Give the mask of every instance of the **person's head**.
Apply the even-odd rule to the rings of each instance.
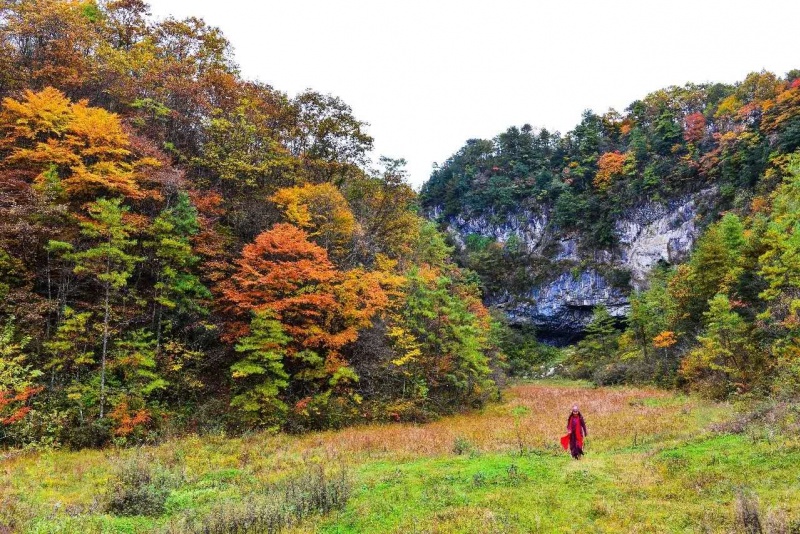
[[[576,404],[572,406],[571,415],[580,415],[580,411],[578,405]]]

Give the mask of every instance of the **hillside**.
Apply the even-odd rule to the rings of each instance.
[[[737,84],[692,84],[655,91],[620,112],[585,113],[581,123],[564,135],[528,127],[511,128],[493,140],[471,140],[434,172],[418,195],[407,182],[403,159],[368,160],[373,139],[342,99],[310,90],[291,97],[277,88],[243,78],[223,32],[198,18],[152,20],[143,1],[31,0],[0,5],[0,380],[0,448],[39,445],[79,448],[149,442],[177,432],[219,427],[231,432],[271,429],[298,432],[373,422],[423,422],[485,405],[498,397],[507,378],[561,370],[567,375],[604,384],[641,383],[693,388],[715,398],[790,398],[799,390],[798,208],[800,105],[799,74],[753,73]],[[575,346],[562,353],[540,343]]]
[[[706,83],[660,89],[633,102],[623,111],[585,112],[579,125],[565,134],[530,127],[512,127],[492,140],[473,139],[438,167],[424,186],[420,197],[427,214],[439,222],[457,244],[460,263],[479,272],[490,304],[504,311],[513,324],[534,324],[542,338],[563,344],[581,337],[596,306],[603,306],[619,320],[630,314],[630,292],[647,287],[649,273],[656,267],[673,266],[686,261],[703,229],[726,211],[748,214],[754,202],[762,202],[786,174],[787,159],[800,145],[800,81],[796,70],[782,78],[770,72],[752,73],[736,84]]]
[[[493,338],[496,326],[482,303],[474,277],[454,264],[440,233],[418,213],[416,193],[407,182],[403,160],[368,161],[373,140],[347,104],[335,96],[308,90],[294,96],[241,76],[229,42],[219,29],[198,18],[154,20],[145,1],[28,0],[0,5],[0,447],[41,446],[83,448],[154,441],[176,432],[218,427],[234,432],[273,428],[297,432],[374,421],[423,421],[483,404],[497,394],[502,357]]]
[[[791,532],[800,525],[800,491],[796,485],[799,444],[796,437],[779,437],[768,423],[748,426],[746,431],[728,422],[733,415],[729,406],[650,389],[592,389],[572,383],[520,384],[509,389],[505,401],[475,414],[451,417],[432,424],[371,426],[300,436],[257,434],[232,439],[217,435],[194,436],[140,449],[29,454],[6,459],[0,479],[0,522],[31,532],[75,532],[231,532],[232,525],[251,523],[237,532],[268,532],[261,521],[282,516],[263,512],[266,488],[323,468],[330,474],[328,491],[340,497],[323,517],[314,510],[287,532],[565,532],[580,529],[608,532],[743,532],[742,509],[753,510],[768,532]],[[589,427],[588,455],[578,463],[557,447],[568,405],[580,403]],[[121,485],[129,491],[150,485],[127,501],[134,510],[156,510],[150,517],[107,512],[109,499]],[[154,479],[118,478],[131,467],[152,474]],[[341,483],[337,494],[332,483],[343,468],[349,481]],[[152,494],[158,495],[162,506],[150,508]],[[262,503],[262,508],[248,508],[247,503]]]

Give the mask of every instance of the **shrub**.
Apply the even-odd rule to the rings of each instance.
[[[612,363],[598,367],[595,369],[591,376],[592,381],[598,385],[602,386],[617,385],[622,384],[628,381],[630,377],[630,366],[625,363]]]
[[[474,449],[474,445],[466,438],[462,436],[458,436],[454,439],[453,448],[453,453],[459,455],[470,453]]]
[[[136,453],[119,465],[109,483],[107,509],[112,514],[123,516],[141,515],[148,516],[158,516],[163,513],[165,503],[172,488],[176,487],[180,481],[178,477],[168,471],[150,455]]]
[[[506,483],[509,485],[516,485],[520,483],[529,480],[526,474],[520,471],[519,467],[515,463],[511,463],[508,467],[506,471],[507,476]]]
[[[474,487],[481,487],[485,486],[487,482],[487,478],[485,474],[481,472],[476,472],[478,473],[473,474],[472,483]]]
[[[543,343],[537,340],[535,328],[529,325],[510,325],[501,315],[496,315],[492,334],[495,338],[496,343],[507,357],[507,371],[510,376],[529,378],[542,374],[549,367],[553,366],[561,357],[561,350]]]
[[[111,420],[108,418],[81,424],[71,425],[67,424],[60,436],[63,443],[74,450],[78,450],[86,448],[98,448],[107,445],[112,437]]]
[[[190,513],[172,522],[164,529],[167,534],[228,534],[263,533],[272,534],[294,526],[304,519],[315,514],[324,514],[344,507],[350,497],[351,482],[346,470],[341,469],[334,473],[326,473],[323,466],[316,464],[298,477],[292,478],[278,484],[265,487],[263,491],[249,495],[242,501],[225,501],[214,506],[202,516]]]
[[[763,530],[761,524],[758,503],[755,497],[741,489],[737,491],[736,504],[736,509],[737,521],[742,530],[747,534],[762,534]]]

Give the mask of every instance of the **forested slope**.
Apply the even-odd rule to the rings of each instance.
[[[482,404],[498,394],[506,372],[522,374],[558,355],[531,340],[530,330],[504,328],[505,320],[561,342],[586,338],[567,352],[567,372],[601,382],[646,381],[694,387],[716,397],[743,395],[789,397],[797,391],[798,376],[797,149],[800,144],[800,74],[752,73],[742,83],[689,85],[657,91],[632,104],[624,113],[585,114],[581,124],[565,135],[525,127],[510,129],[492,141],[473,140],[434,172],[419,197],[407,183],[402,160],[368,161],[372,143],[366,126],[341,99],[309,90],[295,96],[241,77],[224,34],[199,19],[153,21],[141,0],[31,0],[0,5],[0,445],[49,444],[76,447],[136,443],[183,431],[274,429],[297,431],[371,421],[419,421]],[[423,214],[440,222],[456,247],[456,260],[445,236]]]
[[[690,84],[656,91],[632,103],[623,113],[611,110],[601,115],[587,110],[578,126],[565,134],[526,127],[509,129],[492,140],[473,139],[437,169],[423,188],[421,198],[426,212],[448,228],[459,246],[461,263],[479,272],[491,303],[504,309],[514,322],[535,324],[541,335],[564,343],[582,334],[596,305],[604,305],[614,317],[622,318],[630,312],[629,290],[646,288],[649,272],[660,264],[679,264],[687,259],[701,231],[725,210],[748,211],[753,200],[770,193],[786,174],[787,157],[800,145],[797,71],[782,78],[767,72],[753,73],[737,84]]]
[[[267,85],[241,77],[224,34],[198,19],[152,21],[142,0],[31,0],[0,3],[0,408],[0,446],[39,443],[79,447],[142,441],[180,430],[279,428],[301,430],[375,420],[420,420],[484,402],[497,390],[493,374],[499,355],[491,338],[492,323],[473,278],[448,260],[449,250],[435,228],[418,215],[416,194],[406,182],[402,160],[382,160],[374,171],[366,158],[373,144],[365,126],[339,98],[310,91],[292,97]]]

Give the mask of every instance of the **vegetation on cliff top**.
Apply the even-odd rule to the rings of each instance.
[[[614,225],[644,204],[670,204],[700,191],[712,191],[697,204],[698,226],[704,227],[726,210],[748,213],[754,200],[767,196],[786,175],[788,158],[800,145],[800,71],[794,70],[781,77],[769,72],[752,73],[737,84],[690,84],[658,90],[630,104],[622,113],[612,109],[602,115],[586,110],[579,125],[565,134],[527,126],[510,128],[492,140],[473,139],[436,169],[422,189],[420,199],[425,211],[457,229],[456,217],[505,228],[511,218],[524,225],[533,213],[539,224],[545,223],[544,240],[532,255],[516,234],[502,242],[491,236],[465,235],[457,256],[460,264],[476,271],[490,295],[522,295],[535,284],[577,266],[573,260],[554,261],[557,240],[569,238],[577,243],[577,256],[598,269],[612,285],[629,290],[630,271],[596,260],[599,251],[614,251],[618,236]]]
[[[648,290],[631,294],[632,307],[625,332],[619,332],[605,310],[598,308],[582,342],[567,351],[566,369],[574,376],[604,383],[646,382],[694,388],[716,398],[769,396],[790,399],[800,391],[798,268],[800,217],[797,188],[800,181],[800,71],[791,71],[783,79],[769,72],[751,73],[741,83],[690,85],[657,91],[630,105],[622,114],[612,110],[601,116],[588,111],[577,128],[563,136],[543,130],[511,128],[492,141],[472,140],[436,170],[421,192],[421,204],[447,225],[456,217],[483,217],[499,225],[524,210],[547,214],[552,235],[578,238],[581,254],[590,265],[598,250],[615,250],[615,223],[627,209],[647,203],[668,202],[703,189],[714,191],[699,222],[704,231],[685,265],[661,265],[651,274]],[[486,236],[466,235],[457,256],[461,265],[476,270],[488,294],[524,297],[539,280],[558,271],[544,250],[531,254],[516,235],[502,243]],[[612,283],[618,273],[604,272]]]

